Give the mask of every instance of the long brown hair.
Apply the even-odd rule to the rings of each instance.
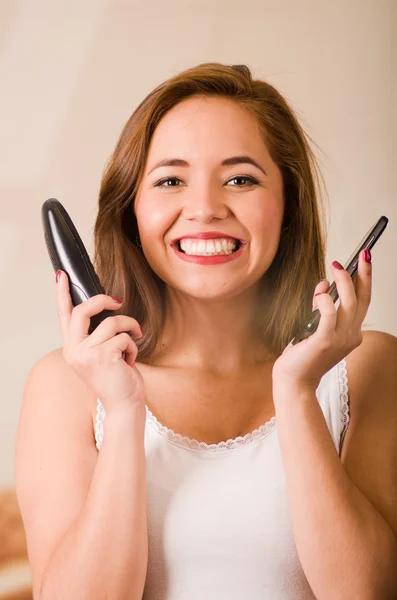
[[[244,65],[227,66],[219,63],[205,63],[174,76],[157,87],[143,100],[126,123],[103,175],[99,196],[99,208],[94,231],[95,250],[94,265],[106,292],[122,297],[124,302],[119,312],[135,317],[143,328],[144,336],[138,343],[138,360],[150,357],[158,343],[164,322],[165,308],[165,284],[148,265],[139,243],[138,229],[134,209],[135,195],[143,174],[151,138],[158,123],[169,110],[183,100],[194,95],[227,97],[235,101],[256,117],[270,156],[280,169],[283,179],[285,209],[279,246],[273,262],[262,279],[262,292],[254,322],[257,335],[266,348],[278,356],[311,315],[314,288],[320,280],[326,277],[325,260],[326,230],[321,190],[325,189],[323,178],[308,140],[312,141],[299,123],[288,103],[274,87],[263,80],[253,79],[250,70]]]

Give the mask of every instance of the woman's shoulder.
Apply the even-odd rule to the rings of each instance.
[[[87,415],[89,410],[91,418],[95,418],[96,404],[96,398],[93,392],[65,361],[62,347],[58,347],[48,352],[42,356],[33,364],[27,378],[25,385],[25,392],[24,396],[35,396],[37,391],[39,394],[41,388],[51,388],[58,399],[59,404],[62,410],[68,409],[69,412],[74,410],[83,416]]]
[[[350,423],[346,436],[341,457],[346,472],[349,477],[367,498],[378,510],[397,535],[397,508],[395,502],[397,495],[397,476],[396,472],[397,456],[397,437],[395,433],[397,429],[397,337],[381,331],[364,331],[362,344],[353,350],[346,358],[347,373],[349,381]]]
[[[66,382],[73,386],[84,387],[88,395],[92,394],[91,390],[86,385],[65,360],[62,347],[58,347],[48,352],[39,358],[33,365],[29,375],[32,373],[36,373],[40,376],[47,376],[55,371],[57,376],[62,383]]]
[[[346,357],[346,366],[349,383],[349,394],[352,412],[361,418],[365,418],[372,413],[383,411],[397,411],[396,395],[397,391],[397,337],[385,332],[374,330],[369,331],[363,331],[363,342]]]

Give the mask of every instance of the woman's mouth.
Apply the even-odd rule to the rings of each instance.
[[[204,264],[208,265],[219,264],[238,258],[242,253],[246,246],[241,240],[226,238],[219,238],[206,240],[198,239],[189,239],[185,238],[174,243],[172,247],[179,258],[188,262],[193,262],[197,264]]]
[[[228,255],[238,250],[241,244],[240,240],[227,238],[219,238],[206,240],[198,239],[190,239],[186,238],[176,242],[179,250],[185,254],[197,256],[209,256]]]

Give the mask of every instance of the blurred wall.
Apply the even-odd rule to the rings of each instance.
[[[286,96],[306,129],[320,147],[317,152],[330,196],[328,251],[328,273],[332,259],[344,263],[366,231],[384,213],[391,222],[373,252],[374,276],[373,299],[366,321],[370,327],[397,335],[396,294],[397,223],[395,145],[396,134],[397,4],[394,0],[236,0],[147,0],[143,2],[122,0],[0,0],[0,202],[1,348],[2,384],[0,430],[0,487],[14,486],[13,455],[22,392],[27,373],[38,358],[61,344],[57,320],[54,276],[43,240],[40,212],[43,201],[55,195],[69,211],[91,255],[92,234],[96,212],[96,199],[103,167],[126,120],[143,97],[160,82],[183,69],[207,61],[248,64],[256,77],[266,78]]]

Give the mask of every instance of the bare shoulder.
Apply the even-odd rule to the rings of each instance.
[[[351,352],[346,358],[346,363],[349,386],[349,392],[352,416],[363,418],[368,414],[385,410],[397,413],[397,337],[385,332],[373,330],[374,331],[364,331],[362,344]]]
[[[48,383],[53,382],[61,388],[74,393],[68,393],[68,399],[70,410],[75,406],[79,409],[80,416],[94,415],[96,406],[96,399],[94,394],[69,366],[64,359],[62,346],[49,352],[39,359],[32,367],[27,379],[26,387],[35,382],[47,381]],[[74,403],[71,406],[70,402],[71,398]]]
[[[81,509],[88,491],[97,460],[92,418],[93,394],[63,359],[62,348],[57,348],[39,359],[30,370],[24,388],[15,449],[15,477],[17,498],[25,530],[29,559],[32,572],[34,596],[40,587],[43,575],[51,553]]]
[[[395,502],[397,493],[397,337],[381,331],[363,331],[363,343],[351,352],[346,359],[350,407],[350,423],[344,443],[341,458],[347,473],[357,486],[378,510],[397,535],[397,506]]]
[[[93,426],[93,417],[96,407],[96,399],[93,393],[82,380],[64,360],[62,348],[56,348],[43,356],[32,366],[25,383],[22,401],[19,428],[23,426],[28,427],[32,418],[35,422],[35,427],[45,427],[50,417],[57,421],[60,427],[71,418],[80,434],[82,430],[89,438],[94,439]],[[42,416],[47,415],[46,419],[37,423],[37,414]]]

